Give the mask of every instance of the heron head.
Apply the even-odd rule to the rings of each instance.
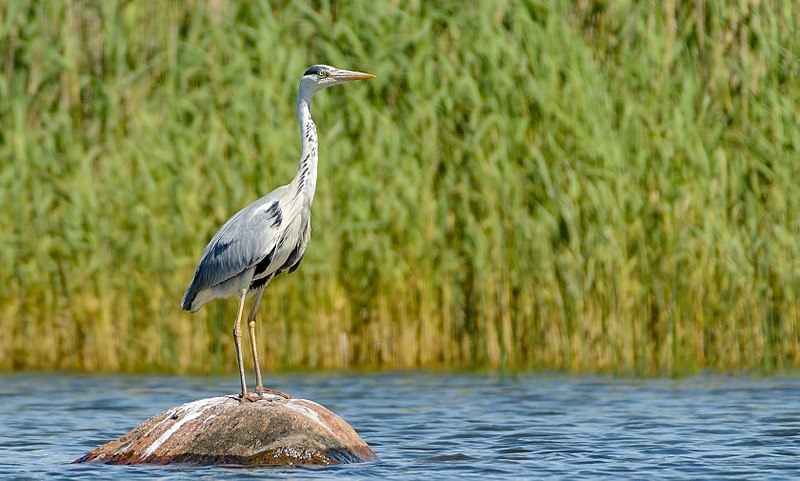
[[[305,71],[301,80],[301,88],[306,88],[310,89],[312,93],[322,89],[352,81],[374,78],[372,74],[340,69],[327,65],[314,65]]]

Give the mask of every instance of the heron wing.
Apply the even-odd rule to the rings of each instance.
[[[282,187],[256,201],[239,211],[226,222],[213,237],[204,251],[191,283],[185,294],[182,304],[185,308],[190,306],[197,292],[217,285],[239,275],[260,262],[275,249],[283,219],[283,215],[280,205],[281,192]]]

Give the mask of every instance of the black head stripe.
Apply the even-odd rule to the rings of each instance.
[[[307,75],[315,75],[319,74],[319,72],[327,69],[327,67],[320,65],[316,65],[309,68],[309,69],[305,71],[304,76]]]

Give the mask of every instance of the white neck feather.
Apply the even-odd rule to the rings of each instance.
[[[318,155],[318,140],[316,127],[311,116],[310,108],[312,92],[301,85],[297,99],[297,112],[300,128],[302,147],[297,173],[291,184],[292,192],[296,198],[301,198],[310,205],[313,200],[316,186]]]

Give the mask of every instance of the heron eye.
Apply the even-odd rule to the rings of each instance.
[[[331,74],[327,71],[320,71],[319,73],[319,77],[324,78],[328,77]]]

